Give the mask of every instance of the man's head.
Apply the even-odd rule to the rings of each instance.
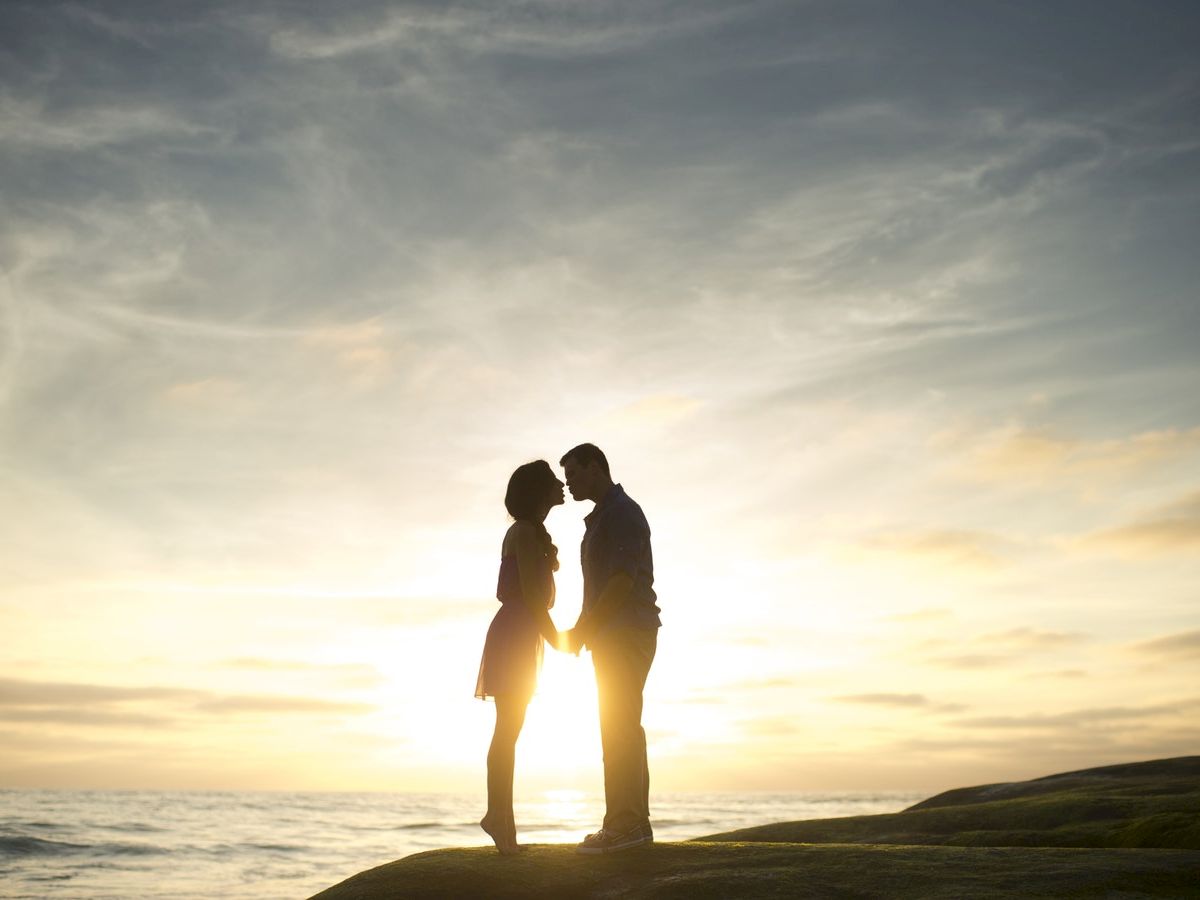
[[[599,501],[612,484],[608,462],[603,452],[593,444],[585,443],[572,448],[561,459],[559,464],[563,466],[565,480],[573,498],[577,500],[588,500]]]

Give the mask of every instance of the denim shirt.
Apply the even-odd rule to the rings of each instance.
[[[583,609],[585,613],[591,609],[613,575],[623,572],[631,577],[633,585],[626,605],[613,614],[603,630],[616,627],[658,628],[661,624],[653,583],[653,564],[649,526],[640,506],[627,495],[620,484],[614,484],[584,519],[586,527],[581,547],[581,560],[583,576]]]

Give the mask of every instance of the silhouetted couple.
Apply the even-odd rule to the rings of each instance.
[[[583,598],[581,615],[572,630],[558,632],[549,614],[555,598],[554,573],[559,567],[556,549],[543,523],[550,509],[564,502],[563,485],[547,462],[539,460],[518,467],[509,480],[504,504],[514,521],[503,540],[497,594],[502,605],[488,629],[475,696],[495,698],[496,724],[487,759],[488,811],[480,823],[503,855],[518,852],[512,802],[515,748],[540,671],[544,640],[568,653],[590,650],[596,677],[603,759],[606,812],[600,831],[589,835],[576,847],[578,853],[601,854],[653,842],[648,806],[649,781],[645,734],[641,724],[644,685],[656,650],[659,615],[654,589],[650,529],[640,507],[612,480],[606,456],[593,444],[580,444],[561,458],[566,484],[574,499],[594,501],[581,546]]]

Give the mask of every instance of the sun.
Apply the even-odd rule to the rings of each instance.
[[[530,704],[517,752],[518,766],[522,773],[540,786],[567,788],[574,787],[584,776],[590,783],[601,757],[595,682],[591,662],[586,653],[577,657],[547,649],[535,695]]]

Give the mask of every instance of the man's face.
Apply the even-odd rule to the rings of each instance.
[[[600,467],[594,462],[586,466],[581,466],[573,457],[564,464],[564,475],[568,489],[575,500],[595,499],[593,495],[596,482],[596,474]]]

